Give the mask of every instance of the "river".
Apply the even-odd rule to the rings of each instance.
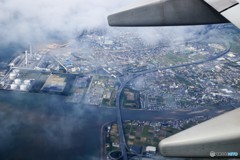
[[[85,105],[76,105],[65,103],[65,97],[53,95],[45,94],[19,92],[5,91],[0,91],[0,159],[3,160],[71,160],[97,160],[100,156],[100,148],[101,126],[106,123],[117,120],[117,110],[113,108],[102,108]],[[123,109],[123,119],[140,120],[149,120],[170,119],[174,118],[182,119],[192,117],[198,115],[204,115],[201,112],[189,115],[190,111],[186,112],[160,111],[162,112],[134,110]],[[215,110],[210,109],[215,112],[207,112],[207,114],[216,115]]]

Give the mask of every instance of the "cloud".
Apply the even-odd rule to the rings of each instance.
[[[8,0],[6,1],[0,1],[0,29],[1,27],[0,35],[1,39],[0,42],[1,44],[13,42],[35,42],[47,40],[52,37],[71,38],[75,36],[84,29],[92,29],[107,26],[107,21],[106,17],[111,11],[123,5],[129,1],[127,0],[124,1],[118,0],[113,1],[109,0],[64,0],[60,1],[54,0],[49,1],[47,0],[40,0],[36,1],[26,0]]]
[[[4,101],[0,103],[0,124],[1,128],[0,133],[0,150],[6,154],[0,154],[0,159],[6,159],[6,156],[13,155],[12,159],[31,159],[32,154],[37,157],[34,159],[57,159],[57,155],[61,155],[63,159],[70,159],[78,157],[81,159],[100,159],[93,156],[98,156],[99,150],[100,132],[101,124],[115,119],[114,115],[115,111],[106,110],[105,113],[102,109],[100,115],[98,108],[85,107],[78,105],[67,104],[63,103],[62,97],[45,95],[41,96],[35,96],[33,101],[33,97],[23,94],[10,94],[10,97],[4,99],[5,95],[10,93],[1,93],[0,98]],[[27,150],[28,154],[21,154],[21,157],[16,158],[18,152],[24,152]],[[12,103],[8,103],[9,99],[11,99]],[[45,98],[47,97],[53,97],[51,98]]]
[[[107,34],[110,36],[119,32],[125,31],[129,31],[142,39],[144,44],[155,45],[160,41],[164,40],[164,41],[168,40],[170,43],[176,40],[186,41],[197,33],[202,31],[206,26],[162,27],[143,27],[133,28],[129,27],[125,28],[113,27],[109,27],[107,23],[107,16],[120,8],[122,8],[131,4],[134,4],[137,0],[66,0],[59,1],[55,0],[40,0],[36,1],[26,0],[2,0],[0,3],[0,46],[11,44],[21,44],[26,47],[31,42],[33,46],[58,40],[68,40],[77,37],[82,31],[86,30],[101,29],[108,30]]]
[[[163,42],[175,43],[175,41],[190,41],[188,40],[194,37],[196,38],[196,34],[205,29],[206,26],[200,25],[202,26],[183,26],[173,27],[175,26],[167,27],[151,27],[145,28],[141,27],[136,29],[138,30],[135,30],[135,34],[136,34],[147,44],[151,45],[155,45],[160,42],[162,41]]]

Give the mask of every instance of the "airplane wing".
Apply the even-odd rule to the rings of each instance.
[[[235,0],[146,0],[148,1],[127,8],[108,16],[108,22],[110,26],[166,26],[189,25],[211,24],[231,22],[240,29],[240,4]],[[165,156],[182,157],[210,157],[208,156],[216,157],[239,156],[240,152],[240,129],[239,125],[240,109],[235,110],[198,125],[165,139],[159,143],[159,147],[161,154]]]
[[[108,16],[108,22],[110,26],[166,26],[189,25],[196,25],[207,24],[224,23],[231,22],[239,28],[240,28],[240,4],[235,0],[148,0],[148,1],[141,3],[135,5],[127,8]]]
[[[178,157],[216,157],[214,158],[223,157],[239,157],[240,151],[240,129],[239,124],[240,108],[234,110],[214,118],[195,126],[174,135],[163,140],[159,143],[159,147],[160,151],[163,156]]]
[[[235,0],[205,0],[206,4],[207,3],[220,13],[223,16],[236,26],[239,28],[240,28],[240,4]]]

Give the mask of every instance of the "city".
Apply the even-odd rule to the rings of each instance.
[[[110,154],[115,154],[115,150],[122,150],[121,153],[128,152],[133,158],[137,155],[152,159],[158,157],[157,146],[161,140],[173,134],[214,117],[209,115],[214,109],[220,114],[239,106],[240,102],[240,58],[238,42],[240,40],[239,31],[226,27],[220,28],[215,29],[220,31],[224,30],[227,34],[223,35],[224,41],[214,37],[204,37],[200,39],[192,39],[185,42],[172,42],[171,45],[167,42],[160,42],[154,45],[150,45],[144,44],[140,38],[128,32],[122,32],[118,38],[105,36],[103,31],[85,32],[76,39],[62,44],[51,43],[46,45],[44,48],[32,49],[37,47],[29,45],[25,52],[19,54],[11,60],[0,71],[0,89],[5,90],[19,92],[26,92],[34,94],[41,94],[58,95],[62,97],[66,103],[80,105],[86,105],[91,108],[96,108],[117,109],[118,121],[110,122],[102,128],[102,159],[108,159]],[[124,110],[138,110],[142,112],[170,112],[177,115],[179,113],[191,116],[192,118],[155,120],[153,121],[130,120],[122,119]]]

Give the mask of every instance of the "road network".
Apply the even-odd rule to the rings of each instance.
[[[140,72],[135,73],[133,74],[129,74],[126,79],[122,81],[119,88],[118,89],[116,96],[116,105],[118,113],[117,114],[117,121],[119,133],[119,144],[121,151],[123,159],[124,160],[128,160],[128,152],[131,152],[127,144],[125,137],[123,125],[122,116],[122,108],[121,97],[123,89],[124,89],[129,82],[140,76],[147,75],[145,74],[159,71],[165,71],[163,70],[178,68],[185,67],[202,64],[208,62],[213,61],[223,56],[228,53],[231,49],[230,44],[226,45],[226,49],[225,50],[220,52],[215,56],[211,56],[204,60],[194,61],[196,62],[182,64],[178,65],[160,68],[155,68]]]

